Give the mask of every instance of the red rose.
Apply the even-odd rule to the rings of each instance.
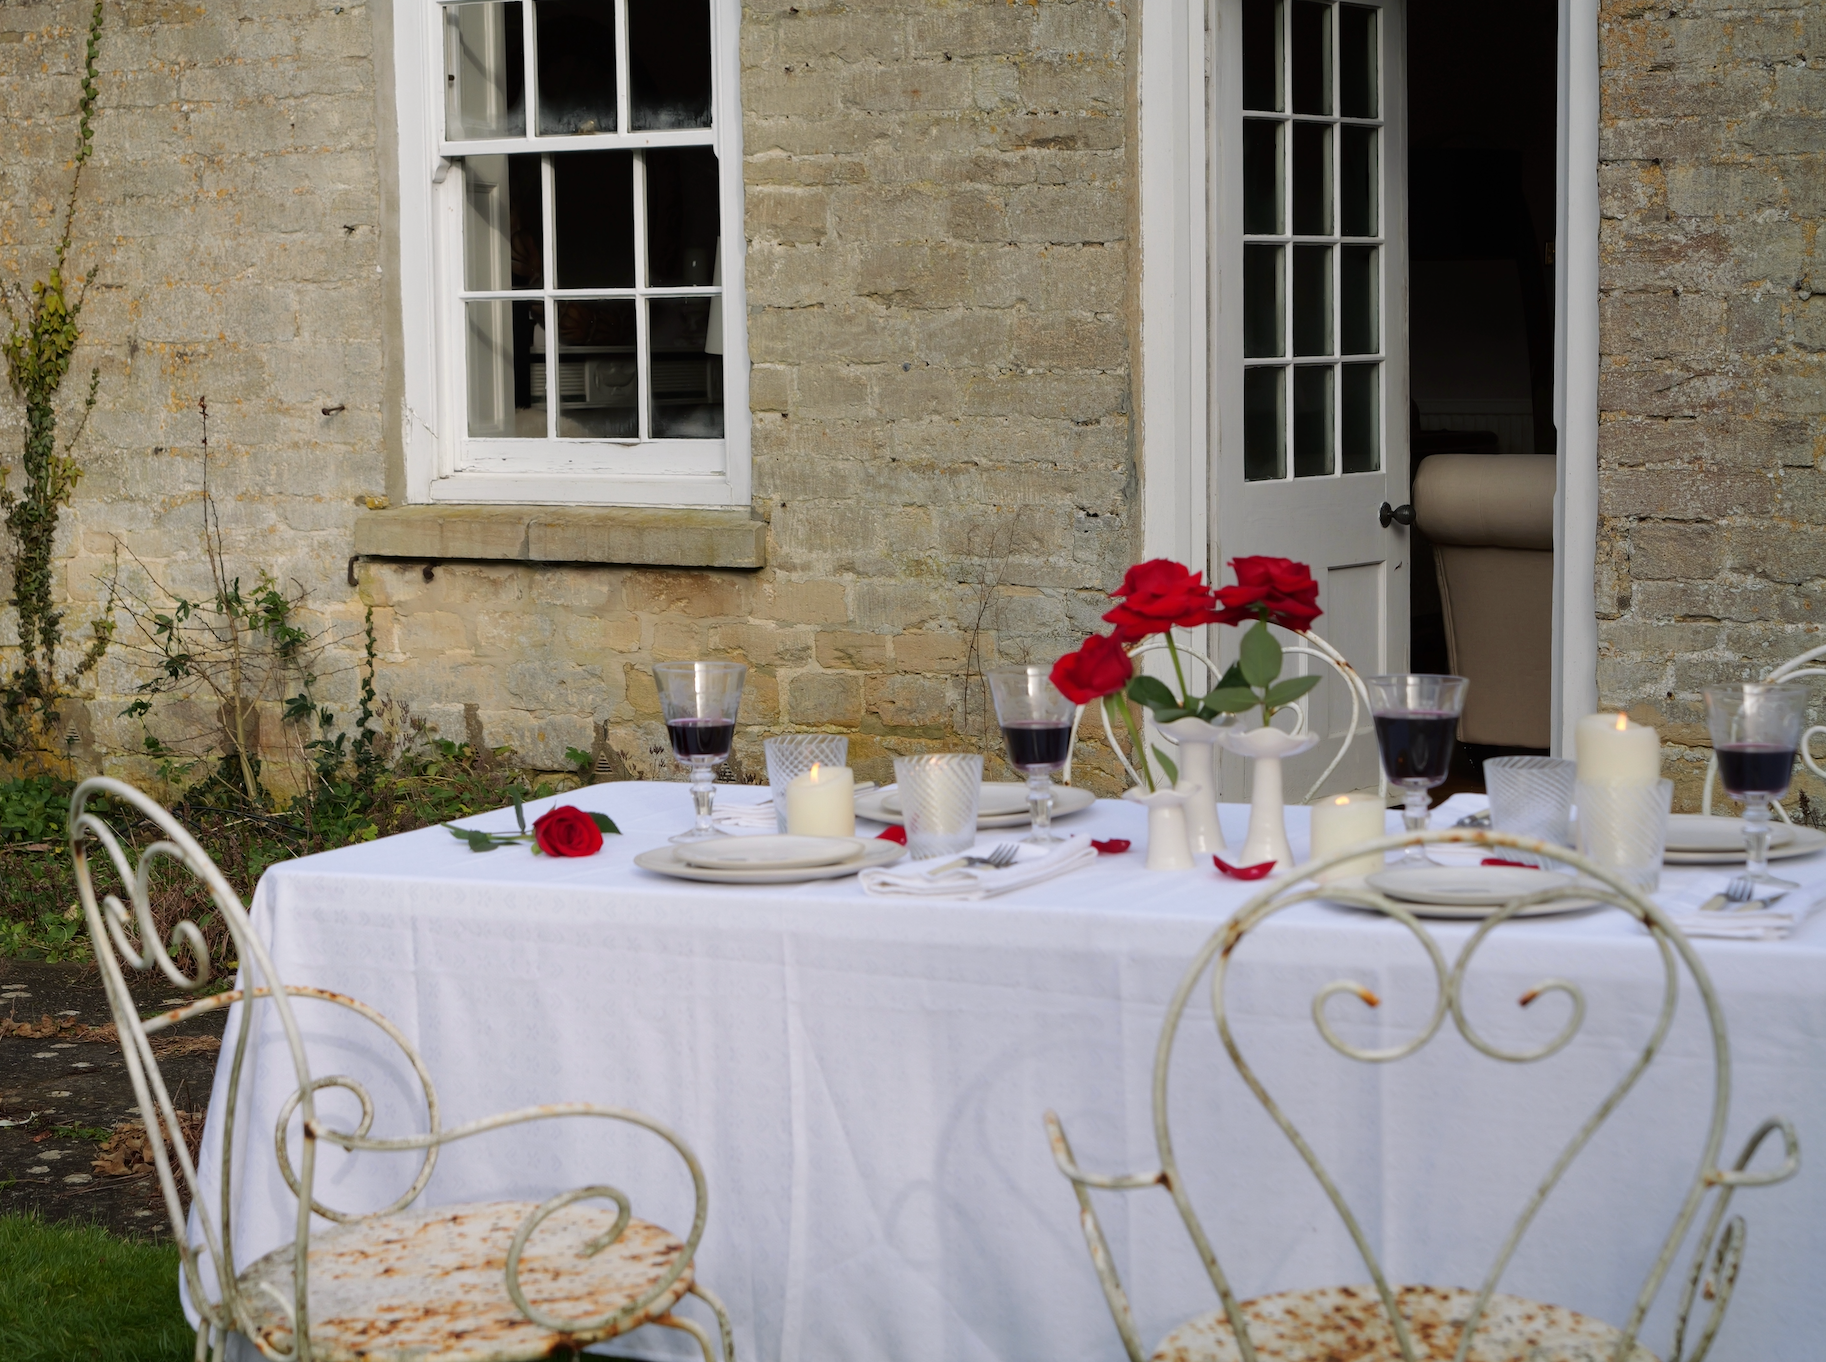
[[[1271,623],[1298,632],[1305,632],[1323,612],[1316,605],[1319,589],[1307,565],[1283,558],[1259,556],[1234,559],[1231,565],[1237,576],[1237,585],[1221,588],[1215,594],[1224,607],[1214,622],[1237,625],[1265,617]]]
[[[533,829],[536,846],[546,854],[558,857],[580,857],[595,854],[603,845],[603,834],[589,814],[573,806],[560,806],[552,809],[534,821]]]
[[[1122,689],[1133,674],[1133,665],[1118,637],[1093,635],[1076,651],[1060,658],[1051,669],[1051,680],[1057,689],[1076,704],[1084,704]]]
[[[1130,567],[1120,587],[1110,594],[1124,601],[1102,618],[1116,625],[1120,636],[1132,641],[1176,627],[1194,628],[1217,620],[1216,602],[1211,589],[1199,575],[1170,560],[1157,559]]]

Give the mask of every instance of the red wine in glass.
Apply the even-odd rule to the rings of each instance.
[[[1720,779],[1726,790],[1736,796],[1758,794],[1779,797],[1788,790],[1797,749],[1765,743],[1732,743],[1716,747]]]
[[[1055,769],[1063,766],[1070,751],[1071,724],[1034,721],[1011,721],[1002,725],[1010,766],[1023,772],[1039,769]]]
[[[1457,719],[1456,714],[1416,711],[1374,714],[1374,723],[1384,768],[1391,783],[1415,781],[1433,785],[1441,783],[1449,771]]]
[[[720,761],[727,758],[733,744],[734,722],[729,720],[704,718],[682,718],[667,722],[668,734],[676,756],[685,762],[700,757],[711,758]]]

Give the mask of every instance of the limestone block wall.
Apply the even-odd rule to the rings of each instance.
[[[1609,0],[1602,6],[1600,563],[1597,591],[1602,702],[1656,723],[1679,748],[1679,801],[1693,807],[1707,754],[1701,686],[1755,675],[1826,639],[1826,277],[1822,221],[1826,216],[1826,10],[1815,0],[1772,0],[1752,6],[1709,0]],[[1826,792],[1812,779],[1801,782],[1813,817],[1826,816]]]
[[[983,733],[982,665],[1058,652],[1091,628],[1138,542],[1132,433],[1133,29],[1128,5],[1102,0],[751,4],[743,15],[742,58],[756,514],[769,523],[767,568],[748,573],[497,563],[365,562],[348,581],[352,523],[364,503],[387,492],[401,416],[384,318],[397,304],[385,122],[388,5],[287,0],[111,0],[102,50],[102,108],[73,259],[98,265],[78,368],[102,367],[101,401],[78,452],[88,472],[67,521],[64,583],[74,620],[93,605],[118,553],[134,586],[204,594],[198,396],[211,403],[209,478],[232,568],[250,578],[263,566],[298,593],[330,641],[319,687],[342,713],[352,708],[358,630],[373,608],[383,694],[453,738],[512,745],[534,766],[558,768],[568,746],[594,750],[610,770],[664,771],[647,665],[660,658],[736,655],[752,664],[744,762],[757,766],[759,736],[788,726],[846,730],[864,775],[882,775],[892,752],[975,740]],[[14,279],[42,274],[72,138],[83,3],[47,0],[0,9],[0,121],[12,151],[0,161],[0,264]],[[85,764],[131,767],[141,732],[119,714],[146,672],[123,648],[111,654],[78,721]],[[173,727],[209,728],[205,705],[170,717]],[[17,411],[7,409],[0,447],[17,448]]]

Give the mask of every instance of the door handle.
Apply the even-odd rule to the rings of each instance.
[[[1380,505],[1378,516],[1381,526],[1386,529],[1393,523],[1398,523],[1404,527],[1411,526],[1414,522],[1414,511],[1411,504],[1404,504],[1398,507],[1392,507],[1387,501]]]

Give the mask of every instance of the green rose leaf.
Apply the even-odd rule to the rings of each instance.
[[[1238,664],[1244,678],[1249,685],[1260,688],[1268,687],[1279,677],[1282,664],[1282,649],[1265,624],[1259,621],[1242,636]]]
[[[1214,691],[1205,698],[1205,704],[1219,713],[1239,713],[1254,707],[1260,703],[1260,696],[1254,691],[1246,687]]]
[[[1240,665],[1233,662],[1213,688],[1213,691],[1234,689],[1243,687],[1248,684],[1243,675]]]
[[[1181,702],[1162,681],[1156,678],[1144,675],[1134,677],[1129,683],[1126,692],[1129,698],[1151,710],[1178,709]]]
[[[609,817],[601,813],[591,812],[589,816],[601,833],[608,834],[619,834],[619,829]]]
[[[1177,766],[1159,746],[1155,746],[1151,749],[1157,761],[1164,772],[1169,785],[1176,784],[1178,776]]]
[[[1264,699],[1269,707],[1278,708],[1286,705],[1306,694],[1318,685],[1322,677],[1314,675],[1292,677],[1269,688]]]

